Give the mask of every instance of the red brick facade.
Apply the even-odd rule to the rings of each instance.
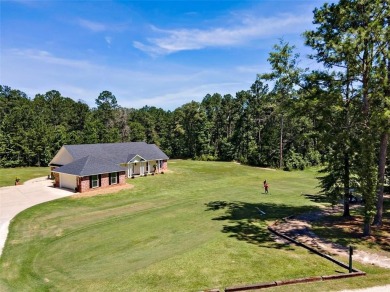
[[[81,177],[77,177],[77,184],[76,191],[81,193],[97,189],[104,188],[126,184],[126,172],[122,170],[119,174],[119,178],[116,184],[110,185],[110,178],[109,173],[101,174],[99,180],[99,186],[91,189],[90,176]],[[53,187],[60,187],[60,174],[55,172],[51,172],[52,177],[54,180]],[[161,161],[160,173],[166,171],[168,168],[168,164],[167,160]],[[52,171],[58,167],[51,167]],[[153,170],[149,169],[150,173]],[[154,173],[157,174],[157,172]]]
[[[126,183],[125,172],[126,171],[121,171],[123,172],[119,172],[119,180],[117,184],[110,185],[109,180],[109,174],[101,174],[100,179],[100,187],[92,188],[90,188],[90,176],[80,177],[78,179],[77,184],[78,186],[77,191],[81,193],[88,191],[93,190],[100,188],[107,188],[113,186],[122,185]]]
[[[126,172],[120,172],[119,176],[119,180],[118,184],[122,185],[126,183]]]
[[[168,168],[168,164],[167,160],[163,160],[163,161],[161,169],[162,171],[166,171]]]
[[[51,178],[54,179],[53,186],[55,187],[59,187],[59,173],[53,173],[52,171],[56,169],[58,167],[54,166],[51,166],[50,169],[51,173],[50,174]]]
[[[60,177],[59,173],[52,173],[52,177],[54,177],[54,182],[53,186],[55,187],[59,187],[60,185],[60,180],[59,175]]]
[[[161,161],[156,161],[156,163],[159,163],[160,167],[161,168],[154,168],[155,165],[156,167],[156,164],[154,165],[152,169],[155,171],[150,170],[150,172],[153,172],[155,174],[161,173],[167,170],[168,168],[168,164],[167,160],[163,160]]]
[[[78,192],[82,193],[83,192],[90,190],[90,177],[88,176],[84,177],[79,177],[77,182],[78,188]]]

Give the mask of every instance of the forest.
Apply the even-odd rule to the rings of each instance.
[[[383,193],[389,178],[388,142],[390,129],[390,11],[388,0],[363,1],[342,0],[337,3],[324,5],[313,12],[314,29],[303,33],[305,45],[311,48],[313,53],[307,57],[322,65],[323,70],[312,70],[300,67],[301,57],[294,46],[282,40],[273,47],[268,59],[271,71],[257,74],[251,87],[238,92],[234,95],[208,94],[200,102],[192,101],[170,111],[148,106],[138,109],[120,107],[114,94],[107,90],[96,97],[94,108],[90,108],[85,102],[62,96],[57,90],[37,94],[32,98],[19,90],[5,85],[0,86],[0,167],[35,166],[45,166],[63,144],[104,143],[135,141],[143,141],[156,144],[171,158],[187,158],[201,160],[237,161],[248,165],[280,168],[286,170],[299,170],[309,166],[322,165],[321,185],[322,193],[335,204],[341,197],[344,201],[344,216],[349,216],[349,202],[350,188],[358,189],[364,200],[365,234],[369,234],[371,223],[382,225]]]

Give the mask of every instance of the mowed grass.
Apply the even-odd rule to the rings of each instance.
[[[22,184],[26,181],[34,178],[46,176],[50,174],[50,168],[48,167],[19,167],[17,168],[0,168],[0,187],[9,186],[11,186],[15,184],[15,179],[17,176],[20,180],[21,185]]]
[[[47,290],[70,291],[197,291],[209,288],[223,288],[228,286],[347,272],[340,267],[297,246],[275,243],[267,229],[267,224],[286,216],[320,208],[318,204],[301,195],[315,193],[317,184],[315,170],[300,172],[288,172],[268,170],[230,163],[186,161],[169,161],[169,173],[128,180],[136,187],[115,194],[85,198],[66,198],[35,206],[19,214],[12,222],[9,236],[0,261],[0,290],[19,291],[43,291]],[[389,281],[390,271],[375,267],[356,266],[371,273],[366,277],[336,281],[340,289],[378,285]],[[334,289],[334,283],[330,282],[293,286],[295,290],[325,291]],[[268,179],[270,186],[270,195],[263,194],[262,181]],[[263,210],[267,215],[260,216],[257,208]]]

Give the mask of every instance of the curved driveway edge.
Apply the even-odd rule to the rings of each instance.
[[[8,232],[8,228],[11,221],[18,213],[32,206],[45,202],[68,196],[74,195],[74,191],[62,189],[52,187],[52,181],[44,177],[26,181],[23,185],[6,187],[1,187],[0,190],[0,256],[1,256]]]

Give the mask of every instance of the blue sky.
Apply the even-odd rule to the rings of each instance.
[[[281,38],[298,48],[303,59],[310,50],[303,45],[302,32],[312,28],[312,10],[327,1],[300,0],[234,1],[107,1],[36,1],[22,0],[8,1],[0,0],[0,84],[24,91],[30,97],[55,89],[64,96],[84,101],[92,107],[100,92],[107,90],[113,93],[122,107],[140,108],[145,105],[160,107],[166,110],[172,110],[192,100],[199,101],[208,93],[233,94],[241,90],[248,90],[258,74],[270,71],[267,59],[272,47]],[[309,65],[313,65],[313,61],[303,60]]]

